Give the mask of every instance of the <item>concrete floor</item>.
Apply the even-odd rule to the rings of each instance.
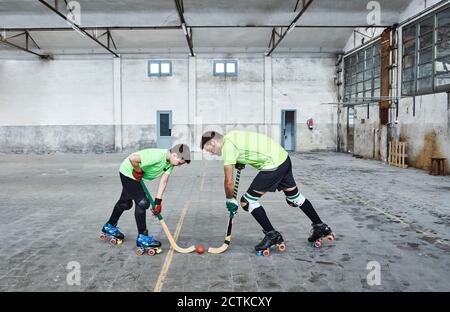
[[[299,209],[288,207],[281,193],[272,193],[261,200],[275,227],[282,232],[287,244],[287,251],[282,254],[276,252],[269,257],[256,257],[252,248],[264,236],[250,215],[242,211],[235,217],[231,247],[223,254],[185,254],[173,253],[158,221],[148,216],[148,229],[161,240],[165,249],[161,255],[138,257],[135,253],[136,228],[133,211],[124,213],[119,225],[128,238],[122,246],[112,246],[97,238],[101,227],[108,218],[121,190],[117,171],[124,154],[80,155],[0,155],[0,207],[2,216],[0,220],[0,291],[188,291],[450,291],[450,177],[430,176],[424,171],[391,167],[376,161],[357,159],[348,154],[321,153],[292,154],[295,177],[303,194],[308,197],[324,220],[338,234],[335,243],[316,250],[305,244],[310,229],[309,222]],[[183,220],[178,242],[180,246],[198,245],[219,246],[223,242],[227,220],[222,187],[223,172],[220,161],[195,161],[190,165],[175,169],[164,200],[163,214],[170,229],[174,233],[183,211],[187,211]],[[366,267],[371,260],[380,263],[381,285],[369,286],[366,279],[371,270]],[[68,285],[66,277],[72,270],[66,266],[72,261],[79,262],[81,273],[80,285]],[[252,169],[244,169],[240,194],[245,190],[257,172]],[[151,192],[155,192],[156,182],[147,183]]]

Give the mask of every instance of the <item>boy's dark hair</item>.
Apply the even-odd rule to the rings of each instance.
[[[179,158],[183,160],[185,160],[185,161],[188,165],[191,161],[190,149],[188,145],[184,144],[178,144],[174,146],[170,149],[171,154],[172,153],[176,153]]]
[[[200,146],[203,151],[203,149],[205,144],[211,140],[214,139],[218,139],[222,138],[222,134],[219,133],[215,131],[206,131],[202,136],[201,142],[201,146]]]

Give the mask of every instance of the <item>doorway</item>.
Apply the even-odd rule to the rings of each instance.
[[[296,145],[296,110],[282,110],[281,115],[281,145],[288,151],[295,151]]]
[[[171,148],[172,142],[171,131],[172,133],[172,111],[157,111],[157,147],[160,148]]]

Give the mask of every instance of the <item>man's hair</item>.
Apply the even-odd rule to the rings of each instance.
[[[214,139],[220,139],[223,137],[222,134],[219,133],[215,131],[206,131],[202,136],[201,142],[201,146],[200,146],[203,151],[203,149],[205,144],[211,140]]]
[[[172,153],[176,153],[179,159],[184,160],[188,165],[191,161],[190,149],[188,145],[184,144],[178,144],[174,146],[170,149],[171,154]]]

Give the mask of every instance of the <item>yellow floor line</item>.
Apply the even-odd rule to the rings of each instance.
[[[203,173],[200,185],[200,191],[204,191],[204,187],[205,177],[206,173]]]
[[[161,292],[164,282],[171,264],[174,252],[174,250],[171,246],[165,259],[164,263],[153,291],[156,292]],[[174,238],[175,242],[177,242],[185,216],[190,205],[190,200],[189,200],[185,203],[179,220],[175,231]]]

